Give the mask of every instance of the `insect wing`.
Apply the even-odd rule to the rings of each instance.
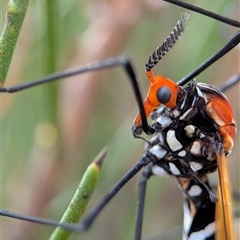
[[[219,180],[219,184],[217,189],[218,201],[216,205],[216,239],[219,240],[232,240],[236,239],[234,235],[234,224],[233,220],[232,199],[232,194],[230,181],[228,171],[228,159],[223,155],[225,154],[220,154],[218,157],[218,166]]]

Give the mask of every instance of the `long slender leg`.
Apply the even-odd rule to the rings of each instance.
[[[150,164],[146,166],[143,171],[139,182],[139,189],[137,206],[136,213],[135,233],[135,240],[141,240],[142,232],[142,227],[144,208],[146,192],[146,188],[147,182],[150,177],[152,174],[150,167],[153,165],[151,164]]]
[[[213,19],[215,19],[219,21],[227,24],[232,26],[239,27],[240,29],[240,22],[225,17],[209,11],[199,7],[193,5],[179,0],[163,0],[163,1],[179,6],[185,8],[183,9],[188,9],[192,11],[196,12],[209,17]]]
[[[150,158],[144,156],[146,156],[145,154],[136,165],[134,168],[133,168],[115,185],[114,186],[102,200],[88,215],[82,222],[80,227],[77,229],[80,231],[86,230],[90,227],[92,223],[100,212],[115,195],[127,182],[141,170],[143,166],[147,165],[151,160]]]
[[[220,87],[220,91],[224,92],[225,91],[227,90],[234,85],[239,82],[240,82],[240,73],[239,73],[237,74],[236,74],[226,81],[224,85]]]
[[[4,210],[0,210],[0,215],[31,222],[52,226],[59,226],[66,229],[73,231],[80,232],[84,231],[90,228],[91,225],[101,211],[107,204],[118,192],[125,184],[141,170],[143,166],[147,165],[147,164],[152,160],[145,155],[144,155],[133,168],[128,171],[112,188],[99,203],[83,220],[83,221],[78,224],[74,225],[75,224],[61,224],[55,221],[50,220],[36,217],[34,217],[18,214]]]
[[[53,74],[37,80],[14,86],[7,88],[0,88],[0,92],[7,93],[12,93],[27,89],[32,87],[62,79],[68,77],[74,76],[75,75],[93,71],[102,70],[119,66],[122,66],[124,69],[132,86],[136,101],[138,105],[142,123],[142,129],[146,134],[153,133],[153,131],[150,127],[147,122],[146,114],[143,105],[143,103],[136,76],[133,67],[131,63],[127,58],[123,56],[118,56],[120,57],[110,58],[102,61],[98,61],[90,63],[85,66],[79,68],[66,71]]]
[[[233,35],[233,36],[225,45],[214,54],[201,64],[199,66],[186,76],[180,80],[178,81],[178,85],[180,85],[182,86],[188,82],[202,72],[211,65],[239,44],[240,40],[240,30]]]

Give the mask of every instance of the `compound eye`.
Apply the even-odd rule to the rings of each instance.
[[[163,104],[164,104],[168,103],[171,97],[171,92],[169,88],[164,86],[164,87],[159,88],[156,93],[156,96],[159,102]]]

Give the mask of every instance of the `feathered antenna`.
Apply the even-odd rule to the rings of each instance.
[[[190,15],[185,13],[185,14],[182,15],[180,20],[178,21],[176,26],[174,28],[170,34],[158,48],[153,52],[151,56],[150,55],[148,61],[145,65],[146,69],[146,71],[150,71],[162,58],[173,46],[179,38],[183,32],[185,27],[185,24]]]

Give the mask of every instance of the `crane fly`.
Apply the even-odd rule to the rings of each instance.
[[[215,163],[216,157],[224,162],[226,162],[225,156],[231,148],[231,147],[227,147],[223,146],[225,147],[220,147],[220,148],[219,152],[215,153],[210,157],[212,161],[210,165],[206,160],[206,165],[208,170],[205,169],[205,165],[201,167],[202,171],[199,175],[197,171],[193,171],[190,173],[185,170],[187,169],[189,170],[189,166],[186,166],[186,161],[182,161],[181,164],[182,169],[181,169],[174,164],[168,164],[168,166],[164,168],[165,167],[159,166],[164,170],[165,168],[165,171],[169,174],[176,176],[176,178],[184,193],[186,198],[186,203],[187,201],[189,206],[190,205],[189,201],[193,199],[187,197],[190,189],[192,187],[196,188],[200,191],[199,189],[201,189],[203,195],[208,199],[209,204],[214,206],[213,208],[215,212],[215,195],[210,188],[209,184],[205,177],[205,171],[210,172],[214,170],[216,170],[216,161]],[[156,144],[156,136],[160,137],[158,135],[162,130],[160,125],[163,123],[162,120],[158,120],[159,118],[161,119],[162,115],[169,119],[172,113],[166,112],[166,108],[158,108],[158,104],[148,111],[141,111],[141,115],[140,116],[142,117],[137,117],[135,121],[134,122],[133,132],[135,137],[138,137],[142,130],[148,134],[154,134],[156,135],[152,138],[146,140],[148,145],[146,152],[147,153],[145,154],[153,152],[151,156],[155,156],[152,158],[156,158],[156,152],[152,146],[154,147]],[[194,121],[188,115],[186,112],[183,119],[180,119],[185,121],[186,117],[189,121],[193,121],[193,122],[194,123],[187,125],[183,127],[189,130],[188,131],[186,130],[190,136],[190,134],[195,134],[197,135],[199,139],[196,139],[200,141],[202,134],[206,134],[207,133],[211,135],[212,134],[205,143],[207,142],[208,143],[212,141],[220,143],[222,142],[221,134],[217,134],[217,136],[213,135],[213,131],[209,131],[209,132],[205,129],[202,131],[195,127],[196,123],[195,124],[196,118]],[[129,63],[127,59],[123,58],[119,57],[121,58],[115,58],[108,61],[101,61],[95,64],[89,64],[87,68],[86,67],[87,71],[91,71],[91,65],[93,70],[104,68],[107,68],[111,66],[120,65],[124,65],[128,70],[128,74],[131,75],[131,70],[129,70]],[[192,81],[187,86],[185,91],[188,92],[194,91],[195,87],[196,88],[199,95],[197,96],[200,98],[204,96],[201,96],[205,94],[208,95],[209,93],[209,89],[211,89],[216,95],[216,91],[217,93],[218,99],[221,94],[207,85],[203,84],[198,85],[198,84]],[[148,165],[144,169],[144,174],[148,175],[148,177],[154,173],[158,175],[159,168],[155,168],[157,167],[155,166],[160,167],[155,163],[156,159],[152,159],[148,162],[144,163],[140,161],[140,164],[136,165],[139,169],[135,170],[138,172],[144,165]],[[138,206],[139,211],[138,212],[138,220],[136,230],[136,235],[135,239],[141,239],[141,220],[140,222],[142,211],[144,210],[141,210],[141,206]],[[147,115],[152,114],[151,116],[153,121],[153,125],[148,125],[144,116],[145,113]],[[191,227],[189,226],[191,221],[191,220],[187,219],[186,215],[186,211],[185,213],[184,222],[184,230],[188,231],[186,226]],[[192,116],[191,117],[196,116],[194,115],[195,113],[199,118],[199,114],[198,112],[196,113],[196,111],[195,106],[191,106],[191,111],[187,112]],[[148,60],[147,65],[152,65],[151,64],[155,65],[155,63],[154,62],[160,60],[158,59],[154,59],[154,55],[156,58],[156,52],[151,59],[150,57],[150,63]],[[147,71],[147,75],[150,80],[153,79],[153,72],[146,69]],[[182,81],[180,81],[179,85],[183,85],[183,82],[187,83],[190,80],[196,76],[190,76],[192,77],[186,80],[186,78]],[[196,207],[197,206],[192,203],[194,206],[192,209],[186,206],[186,204],[184,205],[185,207],[185,211],[195,209],[196,212]],[[167,139],[167,135],[175,134],[173,133],[175,132],[168,130],[165,134]],[[96,214],[93,212],[91,212],[86,219],[91,219],[92,222],[92,218],[91,216]],[[206,120],[205,124],[211,122],[209,119],[209,116],[205,116]],[[169,106],[165,105],[170,109],[174,108],[175,105],[174,105],[173,101],[171,106]],[[225,104],[223,109],[226,109],[231,106]],[[145,201],[140,197],[139,199],[141,204],[140,205]],[[204,158],[209,157],[206,152],[204,152]],[[191,181],[188,176],[187,179],[185,174],[190,175],[191,175]],[[171,150],[171,154],[174,155],[175,153],[172,148]],[[217,120],[212,116],[211,116],[211,120]],[[182,173],[180,174],[176,174],[178,170]],[[4,91],[9,91],[7,90],[1,89],[2,93]],[[139,106],[140,101],[138,97],[137,98]],[[215,147],[215,145],[213,145],[215,149],[218,146],[217,143]],[[163,101],[166,105],[168,101],[164,100],[165,101]],[[107,202],[105,201],[104,200],[103,204],[104,206]],[[201,148],[197,148],[198,150],[198,155],[200,150]],[[189,99],[194,96],[188,96],[185,98],[189,97]],[[84,228],[86,228],[81,225],[80,229]],[[193,233],[197,233],[196,228]],[[208,225],[209,223],[204,222],[204,224]],[[232,139],[234,134],[230,135]],[[218,194],[218,200],[221,199]],[[210,223],[214,221],[211,218]],[[200,153],[200,158],[202,158],[203,157]],[[229,137],[226,141],[227,142],[229,141]],[[190,153],[191,153],[191,148],[189,149]],[[219,125],[219,122],[217,122],[217,125]],[[223,195],[223,198],[225,198],[225,195]],[[191,215],[191,211],[190,211],[189,215]],[[230,238],[222,238],[224,239],[228,239]],[[216,128],[214,125],[213,129]],[[133,175],[137,174],[135,172]],[[220,174],[220,180],[221,178],[222,174],[221,176]],[[140,190],[140,195],[142,194]],[[202,95],[199,93],[202,92]],[[231,112],[230,116],[233,113]],[[190,170],[192,169],[193,170],[193,166]],[[183,173],[183,171],[186,171],[186,172]],[[151,63],[152,61],[153,59],[153,63]],[[206,100],[205,105],[207,101],[208,100]],[[232,121],[230,125],[233,123]],[[24,128],[24,124],[23,122],[23,126]],[[183,168],[183,166],[185,167],[187,168]],[[111,198],[113,197],[111,194]],[[198,203],[200,202],[202,204],[200,200]],[[154,165],[155,167],[151,166]],[[136,166],[135,168],[132,169],[136,169]],[[185,238],[187,239],[186,235]],[[136,89],[136,87],[133,88]],[[211,201],[209,201],[210,198]],[[182,151],[184,150],[183,148]],[[221,205],[220,208],[221,210]],[[141,106],[140,109],[141,110]]]

